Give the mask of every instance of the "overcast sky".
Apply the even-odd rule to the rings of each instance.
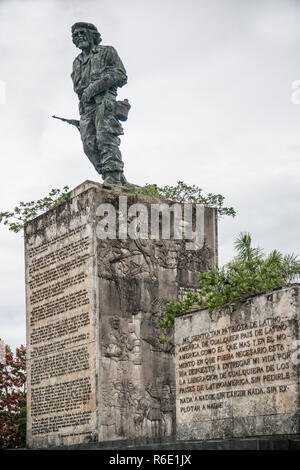
[[[70,29],[75,21],[93,22],[102,34],[103,44],[113,45],[117,49],[129,76],[128,84],[118,93],[121,99],[128,98],[132,106],[121,145],[127,179],[137,184],[154,183],[159,185],[174,184],[179,180],[200,186],[205,192],[222,193],[237,212],[237,218],[223,218],[219,224],[219,264],[227,262],[233,255],[233,241],[240,231],[250,231],[254,241],[267,251],[275,248],[284,252],[299,252],[300,227],[299,208],[300,128],[300,105],[291,104],[292,83],[300,78],[300,0],[0,0],[0,98],[5,86],[6,98],[0,105],[0,153],[1,157],[0,210],[12,209],[21,201],[37,199],[48,194],[50,188],[75,187],[87,179],[101,181],[83,153],[79,133],[75,128],[51,118],[52,114],[73,118],[78,118],[77,98],[73,91],[70,76],[73,58],[80,52],[72,43]],[[25,306],[23,238],[0,226],[0,337],[14,348],[25,342]]]

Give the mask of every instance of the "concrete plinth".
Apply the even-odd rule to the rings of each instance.
[[[27,438],[29,447],[40,448],[144,437],[153,438],[172,435],[175,431],[175,388],[174,345],[172,341],[162,344],[157,340],[165,335],[157,325],[167,302],[181,298],[187,291],[197,289],[197,273],[215,267],[217,259],[216,216],[214,209],[205,208],[202,215],[203,243],[198,250],[186,250],[186,240],[151,238],[150,225],[147,229],[147,237],[126,238],[124,228],[131,226],[135,219],[129,209],[134,204],[143,205],[151,214],[151,205],[160,202],[147,197],[104,190],[98,183],[86,182],[71,192],[69,201],[29,222],[25,228],[27,323],[28,408]],[[103,238],[103,228],[107,221],[112,229],[115,221],[119,238]],[[115,218],[107,215],[112,206],[115,210]],[[139,205],[138,212],[143,210]]]

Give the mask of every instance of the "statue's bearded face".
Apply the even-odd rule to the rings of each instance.
[[[72,35],[73,41],[76,46],[81,49],[85,49],[89,47],[90,45],[90,39],[89,34],[87,28],[81,27],[75,29]]]

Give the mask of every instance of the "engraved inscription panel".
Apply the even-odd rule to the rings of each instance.
[[[96,436],[95,332],[93,282],[93,240],[90,226],[78,217],[72,220],[72,227],[63,227],[59,233],[59,224],[49,225],[42,235],[37,236],[34,231],[26,233],[26,283],[27,317],[28,373],[28,442],[32,446],[70,444],[94,440]]]
[[[194,413],[203,418],[209,417],[212,409],[218,409],[220,415],[227,415],[228,411],[226,399],[235,397],[244,398],[248,405],[244,407],[241,399],[234,412],[244,416],[259,412],[258,396],[269,396],[268,406],[263,402],[263,413],[282,412],[287,412],[295,410],[295,403],[291,400],[281,400],[279,395],[288,393],[293,387],[293,372],[291,358],[291,333],[289,321],[278,318],[267,320],[261,324],[254,322],[247,324],[228,327],[186,337],[178,349],[178,379],[180,412],[184,414],[189,413]]]
[[[271,295],[271,299],[263,295],[252,299],[247,309],[240,308],[233,314],[226,309],[215,314],[203,311],[176,320],[176,386],[177,430],[180,438],[216,438],[265,434],[296,433],[299,426],[297,419],[299,404],[298,376],[299,368],[293,357],[294,341],[298,339],[300,313],[296,290],[291,289]]]

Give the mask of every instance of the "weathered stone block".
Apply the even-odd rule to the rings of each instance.
[[[299,404],[300,343],[299,338],[300,314],[300,285],[293,286],[250,298],[244,303],[212,313],[203,310],[179,317],[175,321],[177,433],[178,439],[209,439],[286,434],[299,434],[300,429]]]
[[[151,205],[160,201],[145,197],[104,190],[97,183],[85,182],[73,191],[68,202],[36,218],[25,226],[25,250],[27,317],[28,415],[27,429],[28,446],[36,448],[140,437],[157,437],[175,434],[175,388],[174,345],[172,341],[162,344],[157,341],[164,334],[157,325],[167,302],[177,300],[187,291],[197,289],[197,273],[215,267],[217,258],[216,218],[215,209],[205,208],[203,214],[204,243],[200,250],[186,251],[185,240],[151,238],[150,227],[147,238],[100,239],[100,227],[103,222],[103,204],[111,204],[115,209],[118,227],[131,224],[134,217],[127,215],[119,197],[127,198],[127,205],[142,204],[150,211]]]

